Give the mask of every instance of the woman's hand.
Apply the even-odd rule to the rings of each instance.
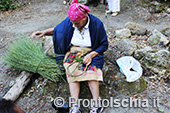
[[[92,61],[92,56],[89,54],[88,54],[84,57],[83,62],[84,64],[89,65]]]
[[[35,37],[37,34],[39,38],[40,38],[46,35],[53,35],[54,27],[53,28],[45,29],[47,30],[33,32],[30,37],[32,38],[36,38]]]
[[[92,51],[92,52],[88,54],[84,57],[83,62],[84,64],[89,65],[91,64],[93,58],[97,55],[98,55],[98,53],[94,51]]]
[[[35,31],[37,32],[33,32],[30,37],[32,38],[36,38],[35,37],[37,34],[39,39],[40,38],[44,36],[46,34],[42,31]]]

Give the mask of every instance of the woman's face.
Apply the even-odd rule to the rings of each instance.
[[[82,29],[87,23],[87,16],[86,18],[78,21],[71,21],[75,27],[76,27],[80,30],[82,30]]]

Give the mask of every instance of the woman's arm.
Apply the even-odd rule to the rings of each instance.
[[[30,37],[32,38],[36,38],[35,37],[37,34],[39,38],[44,36],[47,35],[53,35],[54,27],[53,28],[45,29],[47,30],[33,32]]]

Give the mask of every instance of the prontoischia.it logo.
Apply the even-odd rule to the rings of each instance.
[[[94,107],[92,106],[96,105],[104,107],[116,107],[114,108],[123,107],[140,107],[144,108],[148,107],[160,107],[159,104],[159,100],[161,99],[157,98],[159,97],[151,99],[152,103],[153,106],[150,106],[149,104],[149,100],[147,99],[143,99],[139,98],[133,99],[132,97],[128,98],[118,99],[111,97],[108,99],[103,99],[99,98],[97,101],[93,99],[78,99],[71,97],[69,97],[69,107],[70,107],[75,104],[76,104],[80,107],[81,104],[84,107]],[[56,97],[54,101],[54,104],[56,107],[60,107],[64,105],[65,104],[65,100],[61,97]]]

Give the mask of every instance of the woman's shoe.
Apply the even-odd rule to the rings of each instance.
[[[90,111],[90,113],[103,113],[101,112],[105,109],[102,107],[92,107]]]
[[[106,13],[107,14],[113,13],[112,12],[111,10],[107,10]]]
[[[118,15],[118,12],[113,12],[111,16],[114,17]]]
[[[81,113],[81,111],[79,107],[73,107],[71,108],[69,113]]]

